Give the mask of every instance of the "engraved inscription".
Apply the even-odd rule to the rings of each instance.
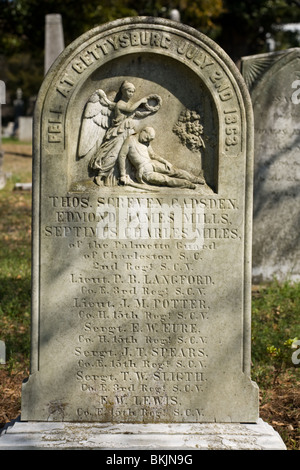
[[[69,256],[84,260],[81,268],[70,267],[66,275],[66,283],[73,294],[69,307],[79,327],[69,353],[73,359],[73,371],[76,393],[93,397],[91,405],[76,408],[76,415],[79,420],[136,420],[140,421],[199,420],[204,412],[193,404],[186,406],[186,395],[193,393],[204,395],[208,385],[207,367],[211,341],[208,325],[215,314],[211,303],[216,286],[214,276],[202,262],[207,253],[220,249],[220,243],[239,242],[239,226],[233,227],[238,204],[235,199],[173,197],[168,205],[165,198],[145,197],[109,197],[85,195],[59,196],[49,197],[53,225],[47,225],[44,230],[44,238],[65,239]],[[107,215],[106,209],[110,207],[110,216],[107,220],[107,237],[97,227]],[[175,211],[183,224],[176,226]],[[148,227],[143,232],[142,224]],[[121,222],[121,230],[116,221]]]
[[[208,86],[214,90],[214,97],[219,102],[219,106],[226,112],[227,107],[232,108],[237,105],[231,80],[208,52],[192,42],[180,39],[175,35],[154,30],[149,32],[142,29],[137,29],[127,32],[122,32],[93,43],[86,47],[78,56],[74,57],[67,68],[57,80],[56,88],[58,95],[54,101],[65,107],[62,97],[67,101],[76,87],[77,82],[82,79],[82,75],[90,73],[89,69],[102,65],[106,61],[124,54],[128,48],[135,48],[139,51],[159,51],[180,60],[186,64],[207,81]],[[82,121],[82,137],[87,126],[91,129],[85,135],[79,143],[79,156],[84,156],[84,140],[86,145],[101,141],[103,137],[102,126],[107,130],[112,124],[107,125],[112,108],[117,109],[118,105],[108,98],[104,89],[95,89],[86,106]],[[126,116],[126,119],[146,118],[147,113],[156,113],[162,104],[160,97],[154,89],[148,97],[144,97],[137,108],[133,109],[134,99],[130,102],[131,116]],[[96,184],[103,184],[104,179],[109,185],[116,184],[118,174],[107,178],[110,170],[101,162],[108,149],[105,145],[98,153],[98,157],[89,148],[88,160],[95,173],[101,173],[95,179]],[[224,155],[230,156],[231,150],[235,157],[240,149],[237,144],[241,144],[240,127],[240,112],[236,110],[237,125],[233,130],[232,125],[222,137],[222,142],[226,140],[226,147]],[[197,146],[203,152],[205,139],[216,140],[212,136],[202,135],[199,125],[197,130],[189,132],[189,142],[193,149]],[[118,143],[133,132],[135,125],[127,123],[118,139]],[[100,104],[107,111],[99,115]],[[52,138],[51,143],[60,142],[51,134]],[[120,122],[117,118],[115,125],[120,127]],[[122,101],[128,100],[124,93]],[[115,93],[119,99],[120,96],[116,89]],[[125,108],[120,112],[125,113]],[[163,148],[160,153],[165,153]],[[94,127],[94,131],[90,131]]]
[[[57,143],[62,142],[63,129],[62,126],[62,113],[58,111],[50,110],[50,116],[48,119],[48,142],[51,143]]]
[[[171,204],[165,203],[163,198],[141,197],[97,197],[94,201],[88,196],[69,196],[65,197],[49,196],[52,207],[57,209],[52,219],[52,224],[44,226],[44,233],[46,237],[65,237],[107,239],[168,239],[187,240],[182,246],[186,249],[201,249],[206,240],[240,240],[241,236],[240,230],[233,220],[239,205],[235,199],[215,198],[172,198]],[[147,244],[141,244],[141,249],[148,248]]]
[[[225,141],[225,148],[226,152],[231,146],[235,146],[237,145],[239,141],[240,129],[238,123],[238,114],[236,109],[230,109],[228,110],[224,110],[225,136],[226,134]]]

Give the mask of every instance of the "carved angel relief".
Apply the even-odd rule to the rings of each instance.
[[[153,151],[151,144],[155,137],[155,130],[149,126],[137,131],[136,127],[137,121],[157,112],[161,108],[162,100],[158,94],[151,94],[137,101],[133,100],[135,89],[134,84],[124,80],[114,101],[110,100],[102,89],[96,90],[89,99],[84,110],[78,146],[78,158],[87,157],[89,161],[88,166],[96,176],[94,181],[97,185],[114,186],[118,184],[136,187],[146,190],[152,186],[164,186],[196,189],[197,185],[205,185],[205,179],[201,176],[196,176],[184,170],[175,167],[168,161]],[[193,138],[193,147],[205,146],[201,136],[203,129],[199,122],[200,116],[193,112],[186,116],[179,119],[179,124],[187,125],[189,130],[188,136],[186,140],[186,128],[182,129],[177,123],[177,134],[182,137],[180,132],[184,131],[184,138],[181,143],[188,147]],[[129,167],[132,171],[130,175]]]
[[[99,89],[93,93],[87,103],[84,111],[79,140],[78,153],[78,158],[89,157],[89,168],[96,172],[95,182],[99,185],[113,185],[117,184],[118,172],[118,156],[123,144],[128,137],[135,133],[135,121],[146,117],[158,111],[161,107],[162,101],[160,95],[152,94],[147,96],[137,101],[133,101],[135,90],[134,84],[124,80],[114,101],[109,100],[104,91]]]

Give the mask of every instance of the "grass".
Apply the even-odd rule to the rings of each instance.
[[[23,153],[23,147],[19,145],[20,155],[15,157],[9,150],[5,158],[3,168],[4,172],[11,173],[11,177],[7,181],[5,188],[0,191],[0,301],[0,339],[5,340],[8,365],[11,369],[18,367],[18,363],[28,362],[30,346],[29,342],[31,274],[30,270],[31,260],[31,192],[14,191],[15,182],[31,182],[31,159]]]
[[[0,192],[0,325],[0,339],[5,341],[7,349],[7,364],[0,366],[0,427],[6,422],[17,417],[20,413],[21,382],[28,375],[30,348],[30,299],[31,225],[31,192],[23,191],[14,191],[15,182],[31,182],[31,146],[6,142],[5,146],[4,171],[12,174],[6,185]],[[269,286],[253,286],[252,319],[252,379],[256,381],[260,389],[260,416],[280,433],[288,448],[300,450],[300,436],[299,432],[300,416],[300,395],[299,391],[300,377],[300,370],[292,361],[292,355],[295,350],[291,348],[292,340],[300,337],[299,313],[300,309],[300,284],[285,283],[281,284],[275,280]]]
[[[2,140],[2,142],[4,145],[9,144],[13,144],[18,147],[22,145],[26,145],[31,146],[31,142],[27,141],[21,141],[16,137],[3,137]]]
[[[288,282],[280,283],[276,279],[267,286],[257,286],[253,289],[252,308],[252,379],[257,382],[260,389],[260,417],[273,426],[281,436],[286,445],[288,450],[300,450],[300,364],[295,364],[300,358],[300,341],[300,324],[299,320],[300,304],[300,283],[292,283]]]

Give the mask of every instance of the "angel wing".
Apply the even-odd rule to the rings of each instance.
[[[93,93],[86,104],[83,115],[80,133],[78,151],[78,157],[84,157],[96,144],[100,145],[106,132],[110,125],[110,115],[115,103],[109,100],[103,90],[100,89]]]

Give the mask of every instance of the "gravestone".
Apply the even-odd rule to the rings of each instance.
[[[6,103],[6,87],[4,81],[0,80],[0,189],[4,189],[6,182],[6,176],[3,171],[3,159],[2,140],[2,120],[1,105]]]
[[[32,117],[28,116],[24,116],[19,118],[19,124],[18,137],[20,141],[32,142],[32,133],[33,121]]]
[[[299,237],[300,225],[299,210],[300,194],[299,190],[300,172],[299,161],[300,139],[300,48],[246,57],[242,61],[242,72],[251,94],[254,112],[255,134],[254,208],[253,233],[253,282],[269,281],[276,277],[279,281],[289,280],[300,281],[300,246]]]
[[[62,19],[61,15],[53,13],[54,14],[47,14],[45,17],[45,50],[44,65],[44,69],[45,75],[55,60],[64,49],[64,39]]]
[[[23,115],[24,117],[25,109],[25,103],[23,99],[23,92],[21,88],[18,88],[16,92],[16,97],[13,102],[14,112],[14,119],[13,136],[15,137],[19,137],[19,127],[20,119]]]
[[[245,84],[233,63],[217,45],[202,34],[177,22],[150,18],[128,18],[98,27],[82,36],[62,53],[46,77],[39,94],[34,118],[32,347],[30,376],[23,385],[21,421],[6,434],[8,441],[14,430],[18,440],[31,429],[30,439],[38,438],[40,447],[67,445],[80,448],[267,448],[285,446],[258,418],[258,389],[250,376],[251,231],[253,126],[250,100]]]
[[[0,364],[6,364],[6,346],[4,341],[0,340]]]

